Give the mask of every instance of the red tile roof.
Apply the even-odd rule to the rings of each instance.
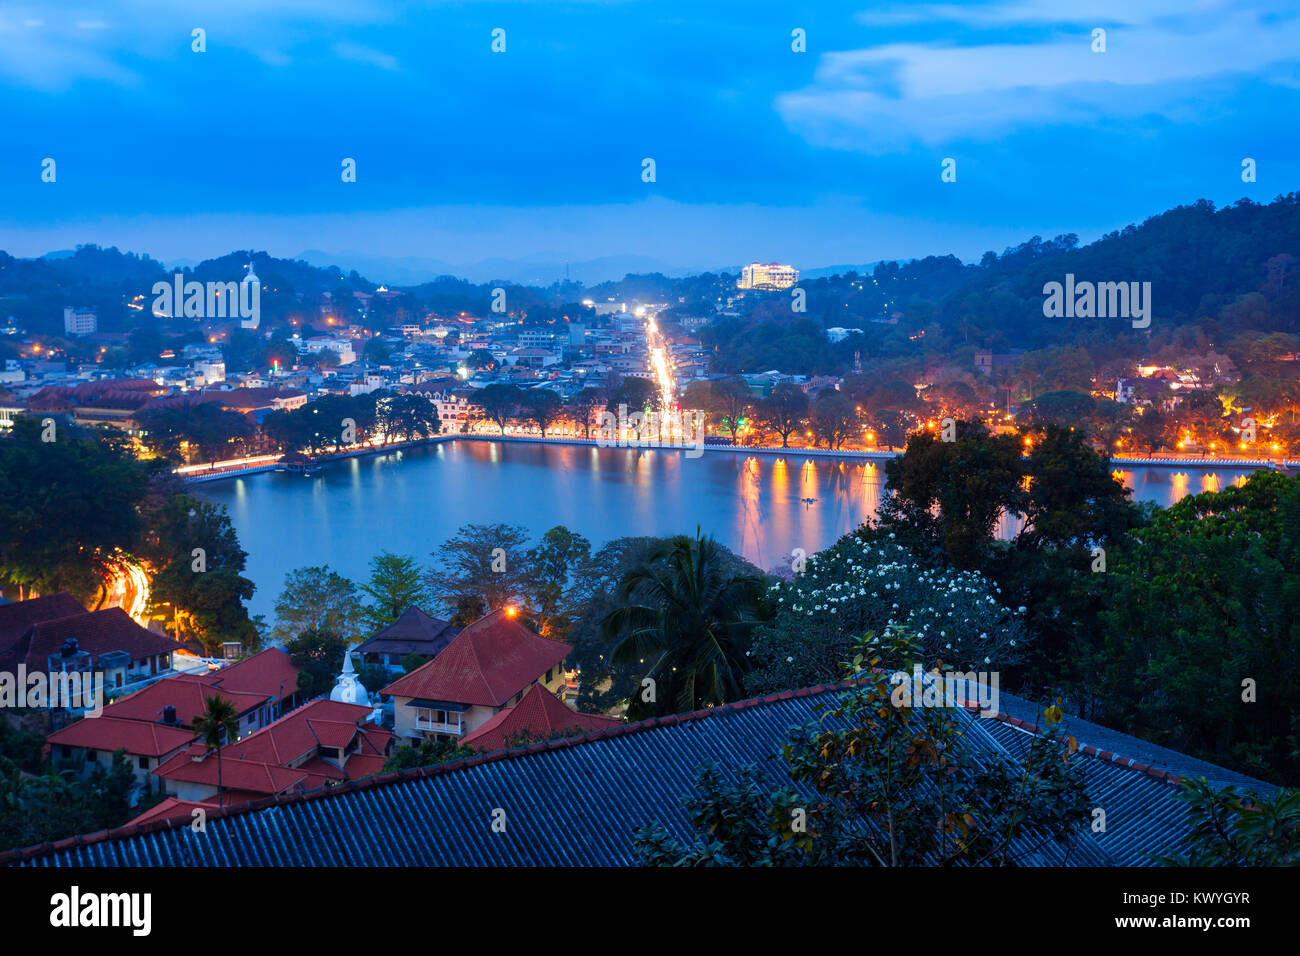
[[[240,758],[280,765],[289,765],[316,751],[319,746],[344,749],[363,729],[363,724],[372,708],[318,698],[226,748],[226,753],[232,753]]]
[[[127,825],[144,823],[156,820],[162,820],[176,818],[183,818],[187,821],[193,819],[193,809],[201,809],[208,811],[214,811],[218,809],[218,805],[215,799],[210,802],[199,802],[183,800],[173,797],[168,797],[127,823]],[[229,799],[225,802],[229,805]]]
[[[316,757],[300,765],[299,769],[322,776],[333,781],[341,781],[347,779],[348,775],[341,769],[321,758]]]
[[[292,663],[288,654],[279,648],[270,648],[223,668],[211,676],[216,684],[224,691],[259,694],[264,697],[279,700],[292,695],[297,691],[299,670]]]
[[[317,788],[326,785],[329,777],[300,768],[289,768],[252,760],[233,759],[229,748],[223,748],[221,756],[221,787],[226,789],[269,795]],[[217,786],[217,761],[215,752],[207,752],[205,747],[199,743],[174,756],[153,772],[161,778]]]
[[[100,718],[83,718],[49,735],[47,739],[50,744],[111,752],[121,749],[134,756],[162,757],[190,744],[194,737],[193,731],[148,721],[109,716],[106,710]]]
[[[467,627],[434,659],[382,689],[381,694],[499,707],[526,688],[549,669],[560,664],[573,649],[570,645],[533,634],[502,609],[487,615]]]
[[[57,655],[66,640],[76,638],[79,650],[89,652],[97,664],[99,655],[115,651],[127,651],[133,661],[174,652],[180,646],[172,639],[154,633],[139,625],[122,608],[109,608],[93,612],[85,612],[35,623],[4,655],[6,664],[26,663],[28,669],[46,670],[49,656]]]
[[[349,757],[346,767],[349,780],[357,780],[377,774],[383,771],[387,757],[373,754],[356,753]]]
[[[241,716],[268,702],[265,695],[234,692],[215,686],[211,676],[198,677],[189,675],[178,675],[160,680],[104,708],[104,715],[148,722],[160,722],[165,706],[175,706],[178,722],[186,726],[190,725],[194,717],[206,710],[206,698],[216,695],[234,704],[237,715]]]
[[[577,712],[571,709],[540,684],[534,684],[515,707],[505,708],[464,738],[462,745],[484,751],[493,751],[512,745],[512,739],[526,733],[534,742],[547,740],[563,732],[578,734],[611,729],[624,723],[621,718]]]
[[[67,592],[57,592],[46,596],[0,605],[0,657],[34,624],[48,620],[86,613],[84,606]]]

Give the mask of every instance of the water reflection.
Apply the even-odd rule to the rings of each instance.
[[[878,462],[712,452],[690,460],[681,451],[465,442],[408,450],[401,455],[372,456],[329,465],[315,476],[268,473],[195,487],[198,496],[227,505],[249,558],[247,573],[259,586],[251,610],[269,615],[287,572],[299,566],[326,563],[353,579],[365,578],[370,557],[384,549],[413,555],[422,562],[464,523],[524,524],[535,536],[560,523],[589,537],[596,547],[618,536],[693,533],[697,525],[763,568],[787,564],[792,548],[814,553],[877,512],[885,476]],[[1114,472],[1136,498],[1167,506],[1184,495],[1244,482],[1247,472],[1179,467],[1183,470],[1153,467]],[[997,533],[1009,537],[1019,530],[1018,520],[1003,518]]]

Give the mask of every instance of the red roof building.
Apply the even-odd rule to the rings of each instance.
[[[459,739],[481,726],[502,709],[516,705],[533,684],[541,684],[553,693],[562,692],[564,685],[563,661],[572,650],[572,646],[542,637],[524,628],[508,609],[498,609],[475,622],[460,632],[436,658],[379,691],[394,696],[395,733],[414,744],[428,737],[446,740]]]
[[[394,734],[368,721],[372,708],[318,698],[259,731],[222,748],[221,786],[227,791],[224,802],[229,805],[239,792],[264,796],[311,789],[346,780],[360,779],[380,771],[395,742]],[[155,770],[168,792],[185,801],[202,801],[215,798],[217,791],[216,754],[197,742]]]
[[[224,690],[258,694],[281,702],[296,695],[299,671],[285,651],[278,648],[271,648],[245,658],[225,667],[209,676]]]
[[[86,613],[85,609],[77,599],[64,591],[44,596],[0,605],[0,660],[4,659],[12,646],[30,627],[39,622]]]
[[[218,809],[218,805],[215,801],[209,802],[200,802],[179,800],[172,797],[167,797],[126,824],[128,825],[145,823],[151,821],[178,818],[189,820],[195,819],[193,810],[213,811]]]
[[[517,705],[504,709],[460,740],[463,746],[483,751],[493,751],[529,743],[608,730],[623,723],[621,718],[576,712],[538,684],[533,684]]]
[[[172,652],[179,646],[173,640],[142,627],[120,608],[110,608],[88,613],[78,603],[77,612],[66,616],[36,621],[6,647],[0,647],[0,670],[16,672],[21,665],[28,672],[95,671],[104,672],[105,686],[110,689],[172,670]]]

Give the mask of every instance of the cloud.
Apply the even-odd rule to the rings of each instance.
[[[31,14],[36,11],[10,6],[0,6],[0,77],[8,77],[22,85],[42,90],[57,90],[65,88],[75,80],[83,77],[129,86],[137,85],[140,78],[133,70],[120,64],[97,46],[109,31],[105,21],[49,22]]]
[[[341,58],[375,66],[385,70],[395,71],[400,68],[398,61],[395,57],[377,50],[350,42],[340,42],[334,44],[332,48],[335,55]]]
[[[1139,23],[1129,3],[1126,26],[1108,29],[1106,53],[1091,51],[1091,28],[1051,20],[1050,11],[1041,3],[1018,3],[977,8],[922,8],[952,16],[1017,27],[986,43],[960,44],[947,41],[894,43],[821,55],[811,85],[776,96],[774,108],[788,126],[815,145],[881,154],[920,142],[931,146],[963,139],[994,139],[1025,127],[1128,119],[1155,114],[1175,122],[1187,119],[1185,101],[1204,85],[1222,90],[1224,79],[1259,77],[1300,60],[1300,18],[1241,11],[1225,15],[1154,16],[1151,8],[1144,8],[1149,21]],[[1024,36],[1026,22],[1033,21],[1032,36]],[[1043,36],[1042,25],[1050,22],[1052,28]]]
[[[248,53],[271,65],[287,65],[293,48],[316,49],[332,33],[387,23],[401,15],[401,6],[385,0],[280,0],[272,7],[259,0],[191,0],[181,12],[173,0],[106,0],[96,5],[63,10],[57,19],[46,19],[39,5],[0,1],[0,81],[48,92],[61,92],[83,79],[138,88],[150,62],[168,58],[178,51],[190,52],[190,31],[197,26],[207,30],[209,49],[230,48]],[[378,51],[343,40],[335,45],[334,54],[390,70],[398,68],[396,59]]]

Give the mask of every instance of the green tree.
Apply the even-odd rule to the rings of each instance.
[[[583,388],[572,397],[569,402],[570,409],[576,420],[583,424],[584,432],[584,438],[590,439],[590,432],[592,412],[605,406],[606,402],[604,390],[589,386]]]
[[[399,745],[386,760],[383,766],[383,773],[391,773],[465,759],[476,756],[476,751],[450,742],[424,738],[416,748],[408,744]]]
[[[1300,479],[1258,470],[1241,486],[1185,497],[1133,534],[1135,545],[1121,549],[1107,564],[1101,632],[1092,636],[1082,667],[1093,673],[1086,692],[1099,722],[1250,775],[1290,784],[1300,780],[1295,714],[1300,712],[1300,581]]]
[[[582,599],[585,595],[582,585],[582,572],[591,559],[591,546],[588,539],[562,526],[556,526],[545,533],[539,542],[527,555],[528,569],[529,611],[541,635],[564,640],[582,609]]]
[[[916,656],[904,633],[893,632],[881,643],[869,637],[860,644],[849,674],[858,682],[827,709],[820,722],[798,729],[782,753],[791,781],[804,789],[765,790],[754,767],[740,767],[729,780],[716,765],[701,768],[696,794],[685,801],[696,839],[683,845],[655,823],[634,833],[635,851],[642,865],[811,866],[998,866],[1017,862],[1020,849],[1066,844],[1088,817],[1089,807],[1075,741],[1063,734],[1049,709],[1048,734],[1034,737],[1020,761],[1001,751],[978,749],[965,732],[963,720],[943,708],[898,706],[890,670],[879,666],[882,643],[891,659]]]
[[[446,610],[454,615],[452,622],[462,626],[486,612],[510,605],[525,606],[530,589],[528,544],[529,536],[526,528],[515,525],[470,523],[462,526],[454,537],[445,542],[432,555],[436,564],[425,578],[430,590]]]
[[[734,441],[747,411],[754,403],[754,393],[747,384],[737,376],[712,383],[710,390],[711,411],[718,417]]]
[[[780,383],[774,387],[770,395],[757,403],[755,417],[758,422],[781,436],[783,448],[788,447],[790,435],[801,429],[809,414],[810,405],[806,393],[798,386],[788,383]]]
[[[326,566],[296,568],[286,575],[285,586],[275,605],[276,622],[272,636],[282,642],[304,631],[329,631],[340,635],[351,643],[361,636],[363,617],[356,584]]]
[[[836,389],[825,388],[818,395],[813,405],[811,425],[816,439],[831,449],[841,448],[846,440],[857,435],[860,430],[858,426],[853,403],[846,395]]]
[[[217,765],[218,807],[223,806],[224,797],[221,752],[223,745],[238,738],[238,724],[236,708],[230,701],[218,695],[213,695],[205,698],[205,710],[193,718],[192,729],[209,750],[215,750]]]
[[[525,416],[539,427],[542,437],[545,437],[547,429],[560,415],[563,403],[558,393],[549,388],[539,387],[525,391],[522,397],[521,408]]]
[[[712,537],[703,537],[698,530],[695,538],[677,535],[652,551],[644,563],[628,572],[617,586],[617,605],[602,622],[606,640],[613,642],[612,657],[619,663],[641,662],[648,665],[642,680],[649,680],[630,701],[629,714],[636,718],[691,710],[741,697],[749,629],[753,626],[764,581],[755,575],[727,575],[723,551]]]
[[[609,412],[617,413],[619,405],[626,405],[629,413],[645,411],[656,407],[659,393],[654,384],[647,379],[638,377],[629,377],[622,380],[610,394],[606,407]]]
[[[144,554],[157,570],[150,591],[150,609],[156,613],[170,609],[178,640],[193,637],[211,654],[225,641],[239,642],[248,650],[256,650],[260,639],[244,604],[254,593],[254,583],[241,574],[247,559],[224,507],[181,493],[160,496],[156,507],[147,509],[147,545]]]
[[[150,468],[132,459],[125,450],[85,432],[65,420],[51,420],[51,425],[20,415],[8,435],[0,438],[0,578],[42,594],[65,589],[85,600],[105,591],[105,582],[112,577],[111,563],[117,552],[133,550],[143,529],[140,507],[146,493]]]
[[[945,442],[926,432],[910,437],[904,454],[884,464],[889,490],[882,501],[877,526],[883,532],[897,534],[901,543],[923,559],[948,560],[960,568],[977,568],[992,543],[998,520],[1004,513],[1018,515],[1025,510],[1025,492],[1022,486],[1021,442],[1013,435],[990,436],[980,424],[956,422],[955,441]]]
[[[371,603],[362,609],[366,624],[372,629],[379,629],[391,623],[412,606],[421,607],[431,601],[432,596],[427,585],[423,568],[410,556],[397,554],[385,550],[371,559],[369,581],[360,585],[360,590],[371,598]]]
[[[362,351],[362,359],[367,362],[379,365],[384,365],[390,362],[392,354],[390,346],[380,337],[376,336],[368,340]]]
[[[1230,786],[1215,788],[1203,778],[1183,779],[1177,798],[1186,804],[1191,823],[1189,836],[1183,853],[1164,858],[1161,863],[1179,867],[1198,866],[1231,867],[1256,866],[1300,866],[1300,790],[1284,788],[1267,797]]]
[[[336,632],[309,628],[285,641],[284,649],[299,672],[297,691],[301,699],[308,700],[328,693],[334,686],[336,676],[340,670],[350,642]]]
[[[480,408],[487,418],[497,424],[502,435],[508,421],[517,414],[523,395],[518,387],[506,384],[494,383],[476,391],[472,398],[472,403]]]

